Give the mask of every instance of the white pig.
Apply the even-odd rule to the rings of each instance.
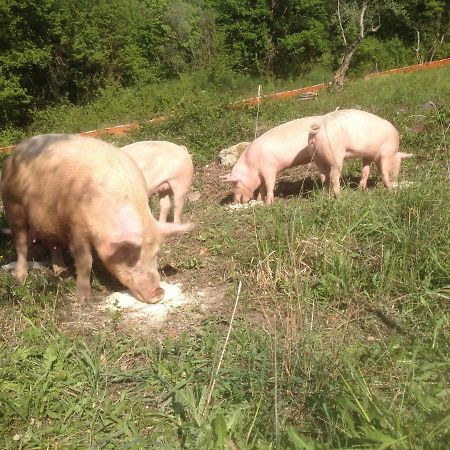
[[[373,114],[359,110],[351,109],[337,111],[324,115],[315,123],[311,127],[308,139],[308,144],[312,158],[321,173],[321,177],[324,183],[324,187],[329,187],[330,181],[335,194],[339,194],[340,186],[340,180],[344,158],[351,158],[356,157],[362,159],[363,163],[362,176],[360,183],[360,188],[365,189],[370,171],[371,161],[375,163],[386,187],[392,189],[392,184],[391,180],[396,181],[399,175],[401,161],[413,156],[402,152],[398,152],[399,144],[399,136],[397,131],[391,123]]]
[[[145,181],[141,172],[131,158],[108,143],[89,137],[70,135],[40,135],[25,141],[17,146],[5,163],[2,171],[1,194],[7,219],[14,238],[18,258],[15,275],[18,281],[23,282],[27,275],[28,230],[32,228],[49,246],[67,245],[74,258],[77,274],[77,294],[79,301],[83,302],[91,298],[90,279],[93,247],[107,268],[139,299],[148,303],[159,301],[163,294],[156,262],[159,245],[165,236],[189,230],[191,225],[160,224],[153,217],[148,207]]]
[[[121,150],[127,153],[136,163],[143,173],[146,183],[148,196],[158,195],[160,199],[160,205],[159,222],[166,222],[171,205],[170,197],[173,196],[174,210],[173,215],[174,219],[174,223],[180,223],[182,210],[186,196],[192,184],[194,171],[191,155],[187,151],[186,147],[163,141],[144,141],[135,143],[122,147]]]
[[[225,175],[221,180],[233,184],[234,202],[239,203],[247,203],[258,189],[258,198],[265,199],[266,203],[271,204],[274,199],[274,190],[276,175],[281,171],[287,168],[309,163],[311,162],[311,156],[308,144],[308,136],[311,125],[320,121],[320,116],[314,116],[294,120],[278,126],[266,132],[252,142],[242,154],[229,174]]]

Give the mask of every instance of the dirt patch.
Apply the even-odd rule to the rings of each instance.
[[[126,292],[105,292],[96,295],[94,301],[82,306],[75,301],[65,306],[60,318],[60,326],[67,332],[71,334],[94,334],[105,328],[112,328],[120,333],[145,336],[147,335],[176,337],[183,332],[193,333],[200,326],[206,315],[221,313],[226,309],[225,296],[229,286],[207,287],[203,289],[189,289],[180,284],[171,286],[175,286],[180,290],[176,297],[156,304],[150,305],[139,302]],[[169,284],[162,282],[162,286],[166,289]]]
[[[196,174],[193,186],[193,192],[199,192],[201,199],[213,204],[227,205],[233,201],[231,185],[220,180],[220,176],[230,172],[230,168],[222,166],[218,162],[214,162],[203,167],[196,169]],[[297,196],[307,197],[312,190],[316,187],[318,180],[318,169],[312,164],[287,169],[277,176],[277,181],[275,189],[275,198],[285,198]]]
[[[179,289],[176,298],[155,305],[133,304],[134,300],[128,298],[130,304],[118,305],[116,293],[126,291],[106,270],[98,260],[94,260],[93,283],[93,301],[85,305],[79,305],[72,294],[58,300],[58,322],[62,329],[71,334],[94,334],[106,327],[112,327],[120,333],[163,336],[176,336],[183,332],[194,333],[208,317],[228,320],[232,311],[236,287],[233,257],[238,252],[247,251],[248,248],[234,248],[228,241],[242,243],[245,236],[253,236],[252,232],[244,227],[254,227],[252,220],[245,221],[245,213],[250,218],[251,211],[245,208],[231,211],[230,207],[232,198],[230,185],[222,182],[219,177],[229,170],[215,162],[196,169],[194,184],[186,204],[183,220],[196,223],[193,231],[172,239],[162,246],[158,261],[163,286]],[[307,196],[315,186],[316,174],[313,168],[304,166],[285,171],[279,176],[275,194],[277,199],[298,196]],[[62,283],[73,283],[74,273],[69,254],[64,255],[70,267]],[[54,277],[48,269],[29,268],[34,271],[40,271],[46,277]]]

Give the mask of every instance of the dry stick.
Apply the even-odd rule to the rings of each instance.
[[[276,443],[275,448],[278,448],[279,444],[280,437],[279,432],[279,425],[278,402],[278,387],[277,364],[277,327],[278,313],[275,317],[274,340],[274,403],[275,425],[275,441]]]
[[[217,379],[218,374],[223,361],[224,356],[231,332],[234,318],[237,307],[239,300],[242,283],[241,279],[239,282],[237,294],[235,303],[234,308],[232,313],[228,330],[221,355],[215,372],[213,375],[213,377],[208,394],[207,401],[204,408],[203,417],[205,417],[208,408],[212,397],[213,392]]]
[[[257,112],[255,130],[255,140],[257,137],[258,125],[260,108],[261,92],[261,83],[258,87],[257,104]]]

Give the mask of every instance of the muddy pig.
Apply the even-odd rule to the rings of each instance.
[[[311,127],[308,139],[308,145],[314,161],[321,173],[321,178],[324,183],[324,187],[329,188],[330,181],[335,194],[339,194],[340,186],[340,179],[344,158],[361,158],[363,163],[362,175],[360,183],[360,188],[365,189],[370,171],[370,164],[374,161],[386,187],[392,189],[392,184],[391,180],[396,181],[399,175],[401,161],[413,156],[402,152],[398,152],[399,144],[399,136],[397,131],[391,123],[373,114],[359,110],[350,109],[337,111],[325,115]]]
[[[191,229],[191,224],[161,224],[154,219],[148,207],[145,181],[142,174],[132,159],[108,143],[89,137],[70,135],[40,135],[25,141],[17,146],[5,163],[2,172],[1,191],[6,217],[14,237],[18,259],[15,275],[18,281],[23,282],[27,276],[28,231],[30,227],[50,246],[67,245],[74,258],[77,275],[77,295],[80,302],[91,298],[90,275],[92,264],[92,248],[94,248],[107,269],[139,299],[148,303],[153,303],[159,300],[163,294],[156,262],[159,246],[164,237]]]
[[[174,209],[173,213],[174,223],[180,223],[182,210],[186,196],[192,184],[194,170],[191,156],[188,152],[186,147],[163,141],[144,141],[128,145],[120,148],[132,158],[141,170],[146,181],[148,197],[158,194],[160,201],[160,205],[159,222],[166,222],[169,211],[171,207],[171,201],[170,197],[173,197]]]

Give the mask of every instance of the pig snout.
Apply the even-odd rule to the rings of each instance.
[[[249,194],[248,194],[241,192],[235,192],[234,195],[234,201],[232,201],[236,204],[245,204],[249,202],[251,199],[253,197]]]
[[[131,291],[134,296],[141,301],[148,304],[154,304],[159,302],[163,299],[164,295],[164,290],[160,287],[155,288],[157,289],[152,289],[151,291],[147,291],[143,292],[143,291],[139,289],[131,288]]]
[[[127,284],[134,296],[144,303],[152,304],[161,301],[164,295],[164,291],[160,286],[160,276],[157,270],[152,268],[148,271],[142,271],[139,269],[135,268],[130,281]]]
[[[151,304],[155,304],[159,302],[163,299],[165,292],[161,287],[158,287],[151,296],[145,298],[141,298],[144,303]]]

